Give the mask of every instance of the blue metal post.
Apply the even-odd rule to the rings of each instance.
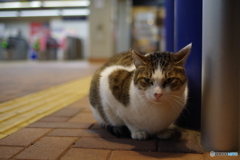
[[[164,24],[165,24],[166,36],[166,51],[170,52],[174,52],[174,0],[166,0],[164,5],[165,5],[166,12],[166,16]]]
[[[201,75],[202,53],[202,0],[175,0],[175,22],[174,34],[175,32],[174,39],[174,51],[176,52],[188,44],[192,42],[192,50],[190,55],[188,58],[186,66],[189,88],[189,96],[188,103],[185,109],[177,121],[177,124],[183,127],[187,127],[187,128],[199,130],[201,125],[200,126],[201,120]]]

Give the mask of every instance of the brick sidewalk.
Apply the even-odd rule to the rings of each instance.
[[[19,97],[41,90],[60,84],[70,81],[88,76],[93,74],[95,70],[99,67],[99,64],[90,65],[89,63],[83,61],[63,62],[23,62],[14,62],[16,61],[8,62],[4,62],[0,61],[0,102],[2,102],[13,99]]]
[[[128,160],[135,159],[139,160],[170,159],[193,160],[212,159],[239,159],[239,157],[210,157],[208,152],[201,154],[202,150],[199,144],[200,133],[191,131],[181,130],[181,136],[177,138],[175,137],[169,140],[158,140],[154,138],[145,141],[141,141],[129,139],[117,138],[113,136],[96,124],[89,107],[88,96],[66,107],[61,110],[30,125],[0,140],[0,159],[37,159],[41,160],[45,159],[82,160]],[[0,80],[0,84],[3,94],[6,91],[13,92],[10,97],[6,96],[0,100],[11,99],[18,96],[11,85],[18,86],[20,95],[23,89],[29,90],[21,94],[25,95],[66,81],[92,74],[96,67],[88,66],[88,68],[84,67],[75,67],[75,69],[60,68],[48,69],[50,64],[44,68],[39,68],[39,65],[33,67],[30,63],[17,65],[0,66],[0,70],[1,79],[3,74],[7,75],[9,70],[11,75]],[[41,75],[33,72],[41,70]],[[31,71],[23,69],[31,67]],[[2,88],[7,83],[9,87]],[[31,75],[32,78],[26,78]],[[20,85],[25,84],[24,87]]]
[[[188,154],[191,153],[197,153],[201,152],[201,148],[198,146],[197,137],[196,135],[189,132],[182,132],[181,138],[176,140],[158,140],[154,138],[146,141],[141,141],[129,139],[117,138],[110,134],[104,129],[98,126],[92,115],[91,111],[88,104],[88,97],[85,97],[77,102],[57,112],[34,123],[25,128],[18,131],[0,141],[0,158],[27,159],[59,159],[68,160],[81,159],[88,160],[95,159],[102,160],[109,159],[113,160],[124,159],[146,159],[174,158],[187,159],[203,159],[204,155],[202,154]],[[186,152],[184,153],[163,153],[161,152]]]

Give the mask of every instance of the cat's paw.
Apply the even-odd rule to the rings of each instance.
[[[167,129],[161,132],[156,135],[158,137],[156,138],[163,139],[167,139],[171,138],[172,134],[173,134],[173,130]]]
[[[149,134],[145,131],[138,131],[131,134],[132,139],[143,140],[145,140],[149,138]]]

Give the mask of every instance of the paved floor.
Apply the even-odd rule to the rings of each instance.
[[[239,159],[239,157],[210,157],[209,152],[202,153],[203,151],[199,144],[200,132],[178,129],[176,136],[169,140],[159,140],[155,138],[145,141],[139,141],[130,139],[118,138],[114,137],[105,130],[98,126],[92,115],[88,102],[88,96],[87,94],[82,98],[80,98],[71,104],[67,104],[64,108],[25,127],[10,135],[0,140],[0,159],[51,159],[88,160],[121,160],[136,159],[140,160],[157,159],[187,159],[192,160],[213,159]],[[99,65],[91,65],[85,62],[47,62],[33,63],[14,62],[10,63],[0,63],[0,101],[5,103],[9,100],[36,92],[57,85],[92,75],[94,71]]]
[[[80,78],[82,78],[92,74],[96,69],[99,65],[95,64],[90,66],[87,62],[82,61],[82,62],[75,61],[69,62],[35,62],[30,61],[24,62],[6,62],[0,61],[0,93],[1,97],[0,98],[0,102],[1,102],[15,98],[35,92],[44,89],[48,88],[52,86]]]

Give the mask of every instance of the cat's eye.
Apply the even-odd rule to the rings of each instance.
[[[151,79],[147,78],[144,78],[145,82],[149,83],[149,84],[153,85],[153,81],[152,83]]]
[[[165,82],[169,84],[170,83],[173,81],[173,78],[168,78]]]
[[[166,87],[166,85],[170,84],[170,82],[171,84],[174,79],[175,78],[168,78],[164,81],[163,86],[164,87]]]

